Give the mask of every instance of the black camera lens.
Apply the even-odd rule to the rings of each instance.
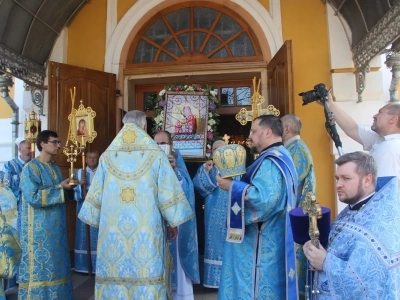
[[[328,96],[328,92],[329,92],[326,88],[326,86],[322,83],[315,85],[313,90],[308,91],[300,93],[299,92],[299,96],[302,96],[303,104],[302,103],[303,106],[308,104],[317,100],[326,100]]]
[[[300,93],[299,96],[302,96],[303,104],[302,104],[303,106],[320,99],[319,95],[316,90],[311,90],[309,91]]]

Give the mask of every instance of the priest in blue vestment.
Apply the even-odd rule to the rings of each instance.
[[[218,187],[216,177],[218,170],[213,161],[209,160],[199,168],[193,180],[194,187],[205,200],[204,209],[205,235],[204,264],[204,274],[203,285],[208,288],[219,288],[222,264],[223,264],[223,252],[226,235],[226,215],[228,200],[228,192]],[[212,153],[221,146],[226,144],[223,140],[219,140],[213,143],[212,149]]]
[[[169,248],[173,259],[174,267],[171,276],[173,296],[174,300],[194,300],[193,288],[193,284],[200,284],[198,244],[196,216],[178,226],[178,237],[171,242]],[[172,149],[170,153],[166,153],[172,167],[193,210],[195,212],[195,200],[193,183],[179,150],[170,148]],[[161,131],[154,135],[154,140],[157,144],[172,147],[172,143],[171,134],[166,131]]]
[[[302,127],[302,123],[299,117],[293,114],[287,114],[281,118],[284,130],[283,133],[283,141],[284,145],[291,155],[293,162],[294,162],[298,177],[298,186],[296,207],[299,207],[304,200],[307,192],[311,191],[316,196],[316,181],[313,160],[309,148],[301,138],[300,135]],[[302,245],[296,244],[296,250],[297,270],[299,295],[305,295],[305,291],[307,271],[307,260],[304,254]]]
[[[332,224],[326,251],[322,246],[318,249],[309,240],[304,246],[304,252],[313,267],[318,270],[316,285],[311,288],[318,293],[318,299],[379,299],[394,300],[400,297],[400,204],[398,196],[398,177],[377,177],[377,166],[373,157],[361,151],[346,154],[338,158],[335,162],[338,166],[336,170],[336,187],[339,200],[348,205],[338,216]]]
[[[172,268],[167,239],[167,224],[171,228],[175,228],[194,217],[194,213],[170,164],[166,155],[153,139],[146,132],[146,113],[134,110],[127,113],[123,119],[124,126],[108,148],[101,156],[99,164],[89,190],[78,217],[87,224],[99,228],[96,269],[95,298],[99,300],[118,299],[168,299],[170,285],[169,276]]]
[[[86,225],[78,218],[76,218],[75,240],[74,249],[74,267],[75,271],[83,273],[88,273],[88,257],[87,248]],[[89,188],[95,174],[99,161],[99,155],[98,151],[90,151],[86,153],[86,167],[85,182],[82,181],[82,169],[78,170],[74,176],[79,180],[80,184],[75,189],[75,199],[77,202],[76,210],[78,215],[85,199],[83,188],[83,183],[86,183],[86,192]],[[98,234],[98,228],[90,227],[89,225],[90,254],[92,272],[95,273],[96,265],[96,257]]]
[[[20,179],[22,170],[26,163],[30,161],[31,157],[31,148],[30,143],[26,140],[22,140],[18,139],[19,142],[18,147],[19,155],[18,157],[6,162],[3,167],[3,181],[4,185],[10,189],[16,197],[18,205],[17,212],[18,210],[18,226],[17,224],[18,231],[20,231],[21,225],[21,217],[20,219],[21,211],[21,200]]]
[[[10,189],[13,193],[17,200],[17,210],[18,214],[17,223],[17,229],[20,236],[21,226],[21,211],[22,207],[21,202],[21,191],[19,186],[21,173],[24,166],[31,158],[31,148],[30,143],[26,140],[22,140],[19,138],[15,141],[18,145],[19,156],[18,157],[6,162],[3,167],[3,181],[4,185]],[[15,287],[17,282],[16,277],[10,279],[5,281],[5,290]]]
[[[297,177],[295,167],[289,153],[283,145],[282,140],[283,128],[281,120],[275,116],[269,115],[263,115],[253,120],[249,138],[252,144],[252,152],[260,155],[247,170],[241,181],[234,181],[230,179],[224,179],[217,175],[218,184],[223,189],[229,191],[229,198],[227,220],[227,240],[225,244],[220,287],[217,299],[235,299],[239,300],[258,299],[297,299],[298,295],[294,247],[294,243],[290,226],[289,211],[296,205]]]
[[[69,183],[69,178],[64,180],[61,170],[53,160],[54,156],[58,154],[61,144],[56,132],[44,129],[37,137],[36,144],[40,153],[38,157],[31,160],[24,168],[21,175],[20,187],[22,194],[22,210],[21,239],[22,258],[19,273],[19,282],[18,299],[41,299],[45,300],[58,299],[73,300],[70,257],[67,236],[66,211],[65,202],[67,198],[66,190],[73,188]]]
[[[310,150],[303,140],[301,139],[300,134],[302,127],[302,123],[299,117],[293,114],[288,114],[281,118],[284,130],[283,133],[283,141],[284,145],[289,152],[295,165],[298,176],[298,187],[296,208],[304,201],[307,192],[311,190],[315,196],[316,194],[316,182],[314,165]]]
[[[19,234],[17,228],[17,200],[11,190],[6,187],[0,182],[0,300],[6,300],[5,296],[3,278],[6,283],[8,279],[15,278],[19,267],[21,251],[19,240]]]

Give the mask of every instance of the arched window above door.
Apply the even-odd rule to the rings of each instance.
[[[185,64],[242,61],[262,61],[262,54],[258,42],[249,25],[238,15],[230,9],[216,4],[194,2],[183,5],[175,5],[159,12],[143,26],[136,36],[130,47],[127,64],[174,64],[178,63]]]

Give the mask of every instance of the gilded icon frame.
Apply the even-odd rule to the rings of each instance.
[[[74,109],[73,113],[69,115],[68,120],[69,118],[71,128],[69,133],[70,135],[69,139],[72,141],[75,141],[84,146],[87,142],[92,143],[94,139],[97,135],[97,133],[94,129],[94,117],[96,116],[96,112],[90,107],[84,107],[81,100],[81,103],[78,108],[79,109]],[[81,127],[82,123],[86,123],[84,128]]]

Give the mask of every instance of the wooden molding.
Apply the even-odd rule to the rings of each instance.
[[[193,72],[197,73],[200,69],[202,72],[207,71],[232,70],[254,69],[255,68],[265,69],[268,64],[264,61],[260,61],[256,62],[243,62],[225,63],[203,64],[182,65],[170,66],[145,67],[139,68],[132,65],[127,65],[124,69],[123,73],[125,76],[134,75],[155,74],[166,73],[164,72],[173,73],[178,73],[187,72],[185,73]]]

